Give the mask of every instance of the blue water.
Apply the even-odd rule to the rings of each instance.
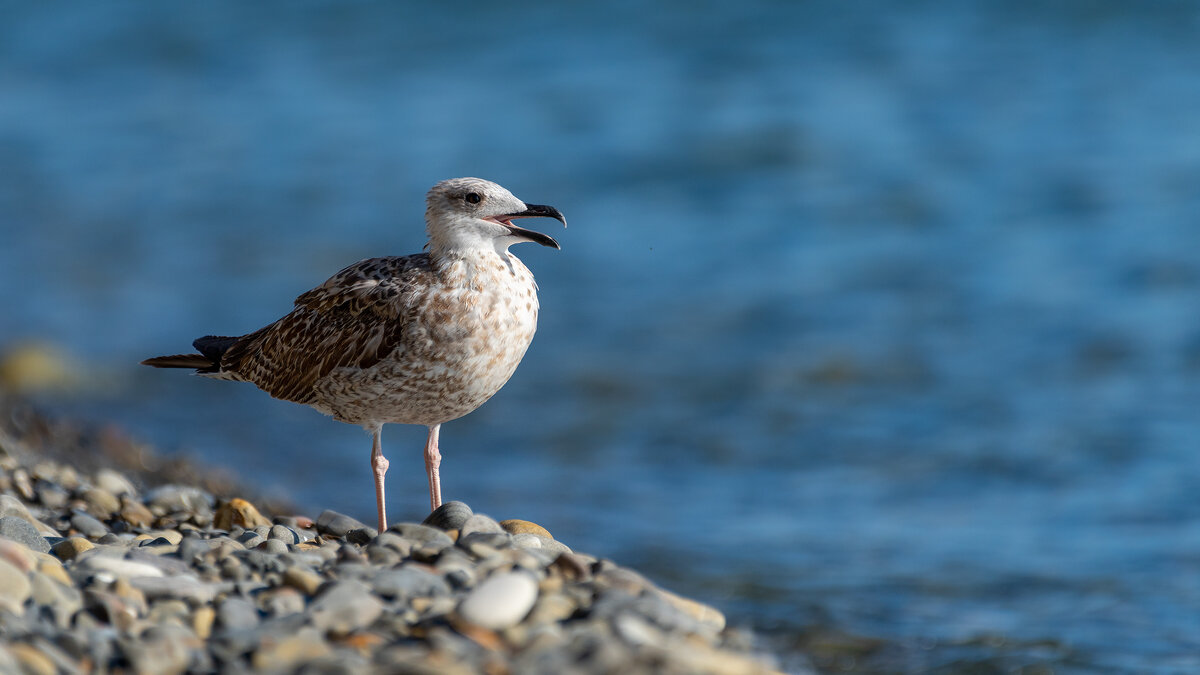
[[[57,345],[81,364],[90,385],[49,401],[74,415],[115,420],[146,441],[223,466],[314,511],[327,507],[372,518],[366,435],[250,388],[137,367],[141,357],[184,350],[196,335],[249,332],[285,313],[294,297],[358,258],[420,251],[424,190],[441,178],[472,174],[496,180],[527,201],[557,205],[572,224],[532,223],[560,239],[564,249],[514,248],[539,278],[543,310],[539,334],[512,382],[484,408],[442,428],[444,492],[486,513],[537,520],[574,547],[637,567],[668,587],[713,603],[787,653],[815,630],[879,639],[878,653],[827,667],[908,672],[1048,666],[1060,672],[1200,672],[1200,105],[1200,12],[1190,3],[1063,2],[845,3],[641,3],[456,3],[418,8],[386,3],[9,3],[0,31],[0,349],[28,339]],[[385,428],[393,518],[423,517],[422,428]]]

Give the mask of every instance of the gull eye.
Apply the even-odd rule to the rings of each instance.
[[[474,204],[479,204],[482,200],[481,195],[475,192],[470,192],[465,195],[465,199],[467,203]]]

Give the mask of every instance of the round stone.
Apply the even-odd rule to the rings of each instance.
[[[450,501],[443,504],[428,515],[422,523],[445,531],[461,529],[464,524],[473,514],[469,506],[460,501]]]
[[[82,537],[70,537],[54,545],[51,550],[53,554],[62,560],[72,560],[78,555],[95,547],[91,541]]]
[[[524,572],[505,572],[492,575],[472,590],[458,607],[458,615],[469,623],[494,630],[499,630],[517,625],[529,612],[537,599],[538,591],[537,583],[533,576]]]

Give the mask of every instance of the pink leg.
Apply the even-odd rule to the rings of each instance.
[[[425,463],[429,481],[431,504],[431,511],[436,509],[442,504],[441,495],[439,469],[441,458],[438,443],[440,425],[429,426],[429,433],[425,449]]]
[[[375,483],[375,488],[377,500],[378,522],[380,533],[387,529],[385,502],[385,488],[384,477],[390,462],[383,456],[381,448],[381,426],[373,431],[373,448],[371,458],[371,462]]]

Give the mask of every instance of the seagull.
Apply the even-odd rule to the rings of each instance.
[[[298,296],[291,312],[269,325],[243,336],[203,336],[192,343],[198,353],[152,357],[140,363],[161,368],[190,368],[209,378],[253,383],[273,397],[309,406],[340,421],[361,426],[373,437],[371,464],[375,485],[379,531],[387,530],[384,477],[389,465],[381,450],[381,429],[385,423],[417,424],[429,428],[424,453],[432,511],[441,505],[439,432],[442,424],[470,413],[492,397],[511,377],[535,335],[539,306],[533,273],[508,249],[513,244],[530,241],[559,250],[559,243],[551,236],[514,225],[516,219],[546,216],[567,224],[562,212],[551,206],[526,204],[498,184],[478,178],[454,178],[437,183],[427,194],[425,221],[429,239],[425,252],[407,256],[370,258],[348,266],[317,287]]]

